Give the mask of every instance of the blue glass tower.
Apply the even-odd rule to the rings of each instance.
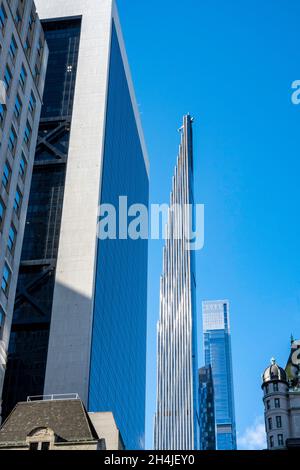
[[[204,343],[205,366],[211,366],[213,379],[215,403],[215,411],[217,430],[217,450],[236,450],[236,429],[235,420],[234,397],[231,347],[229,307],[229,301],[206,301],[202,303]]]
[[[200,450],[216,450],[216,434],[215,411],[215,407],[214,390],[211,365],[199,368],[199,413],[200,431],[199,435],[200,439]]]

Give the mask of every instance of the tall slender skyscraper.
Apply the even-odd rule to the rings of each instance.
[[[160,318],[158,324],[157,363],[157,408],[155,420],[154,441],[155,450],[190,450],[197,449],[198,443],[198,389],[196,303],[195,252],[187,249],[184,237],[185,228],[191,224],[191,213],[181,209],[186,206],[194,204],[193,188],[194,170],[193,159],[192,118],[188,114],[184,119],[181,141],[170,200],[170,206],[167,229],[168,235],[163,255],[163,273],[160,286]]]
[[[217,430],[217,450],[236,450],[236,432],[232,365],[231,344],[230,327],[229,304],[228,300],[221,301],[204,301],[202,304],[203,322],[204,344],[205,365],[211,365],[212,371],[215,401],[215,407]]]
[[[29,395],[78,393],[90,412],[109,411],[113,413],[127,449],[142,448],[144,440],[147,296],[147,240],[117,239],[98,239],[99,203],[113,205],[118,214],[119,196],[128,196],[128,206],[136,203],[148,206],[149,183],[148,178],[149,166],[143,134],[115,2],[111,0],[37,0],[37,9],[41,16],[50,53],[40,129],[34,169],[10,346],[4,401],[6,415],[17,401],[24,400]]]
[[[33,0],[0,0],[0,164],[0,415],[1,413],[1,399],[4,377],[7,361],[7,355],[22,246],[32,173],[42,102],[48,53],[41,24]]]

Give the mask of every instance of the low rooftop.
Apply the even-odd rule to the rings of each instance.
[[[26,442],[26,438],[32,430],[39,427],[52,429],[60,442],[67,442],[94,441],[99,439],[96,431],[83,404],[79,398],[63,399],[54,399],[53,395],[51,399],[46,399],[23,402],[18,403],[14,409],[0,428],[0,443]]]

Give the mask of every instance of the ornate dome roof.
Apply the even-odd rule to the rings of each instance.
[[[278,381],[287,382],[287,378],[285,370],[278,365],[277,366],[276,361],[277,360],[273,359],[271,361],[271,365],[265,369],[265,370],[262,377],[263,381],[263,384],[273,381]]]

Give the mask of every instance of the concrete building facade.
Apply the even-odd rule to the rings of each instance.
[[[35,3],[31,0],[0,0],[0,76],[1,86],[0,115],[0,283],[0,398],[2,394],[4,375],[7,363],[7,355],[18,275],[29,194],[42,100],[48,54],[48,50],[39,18],[36,12]]]

